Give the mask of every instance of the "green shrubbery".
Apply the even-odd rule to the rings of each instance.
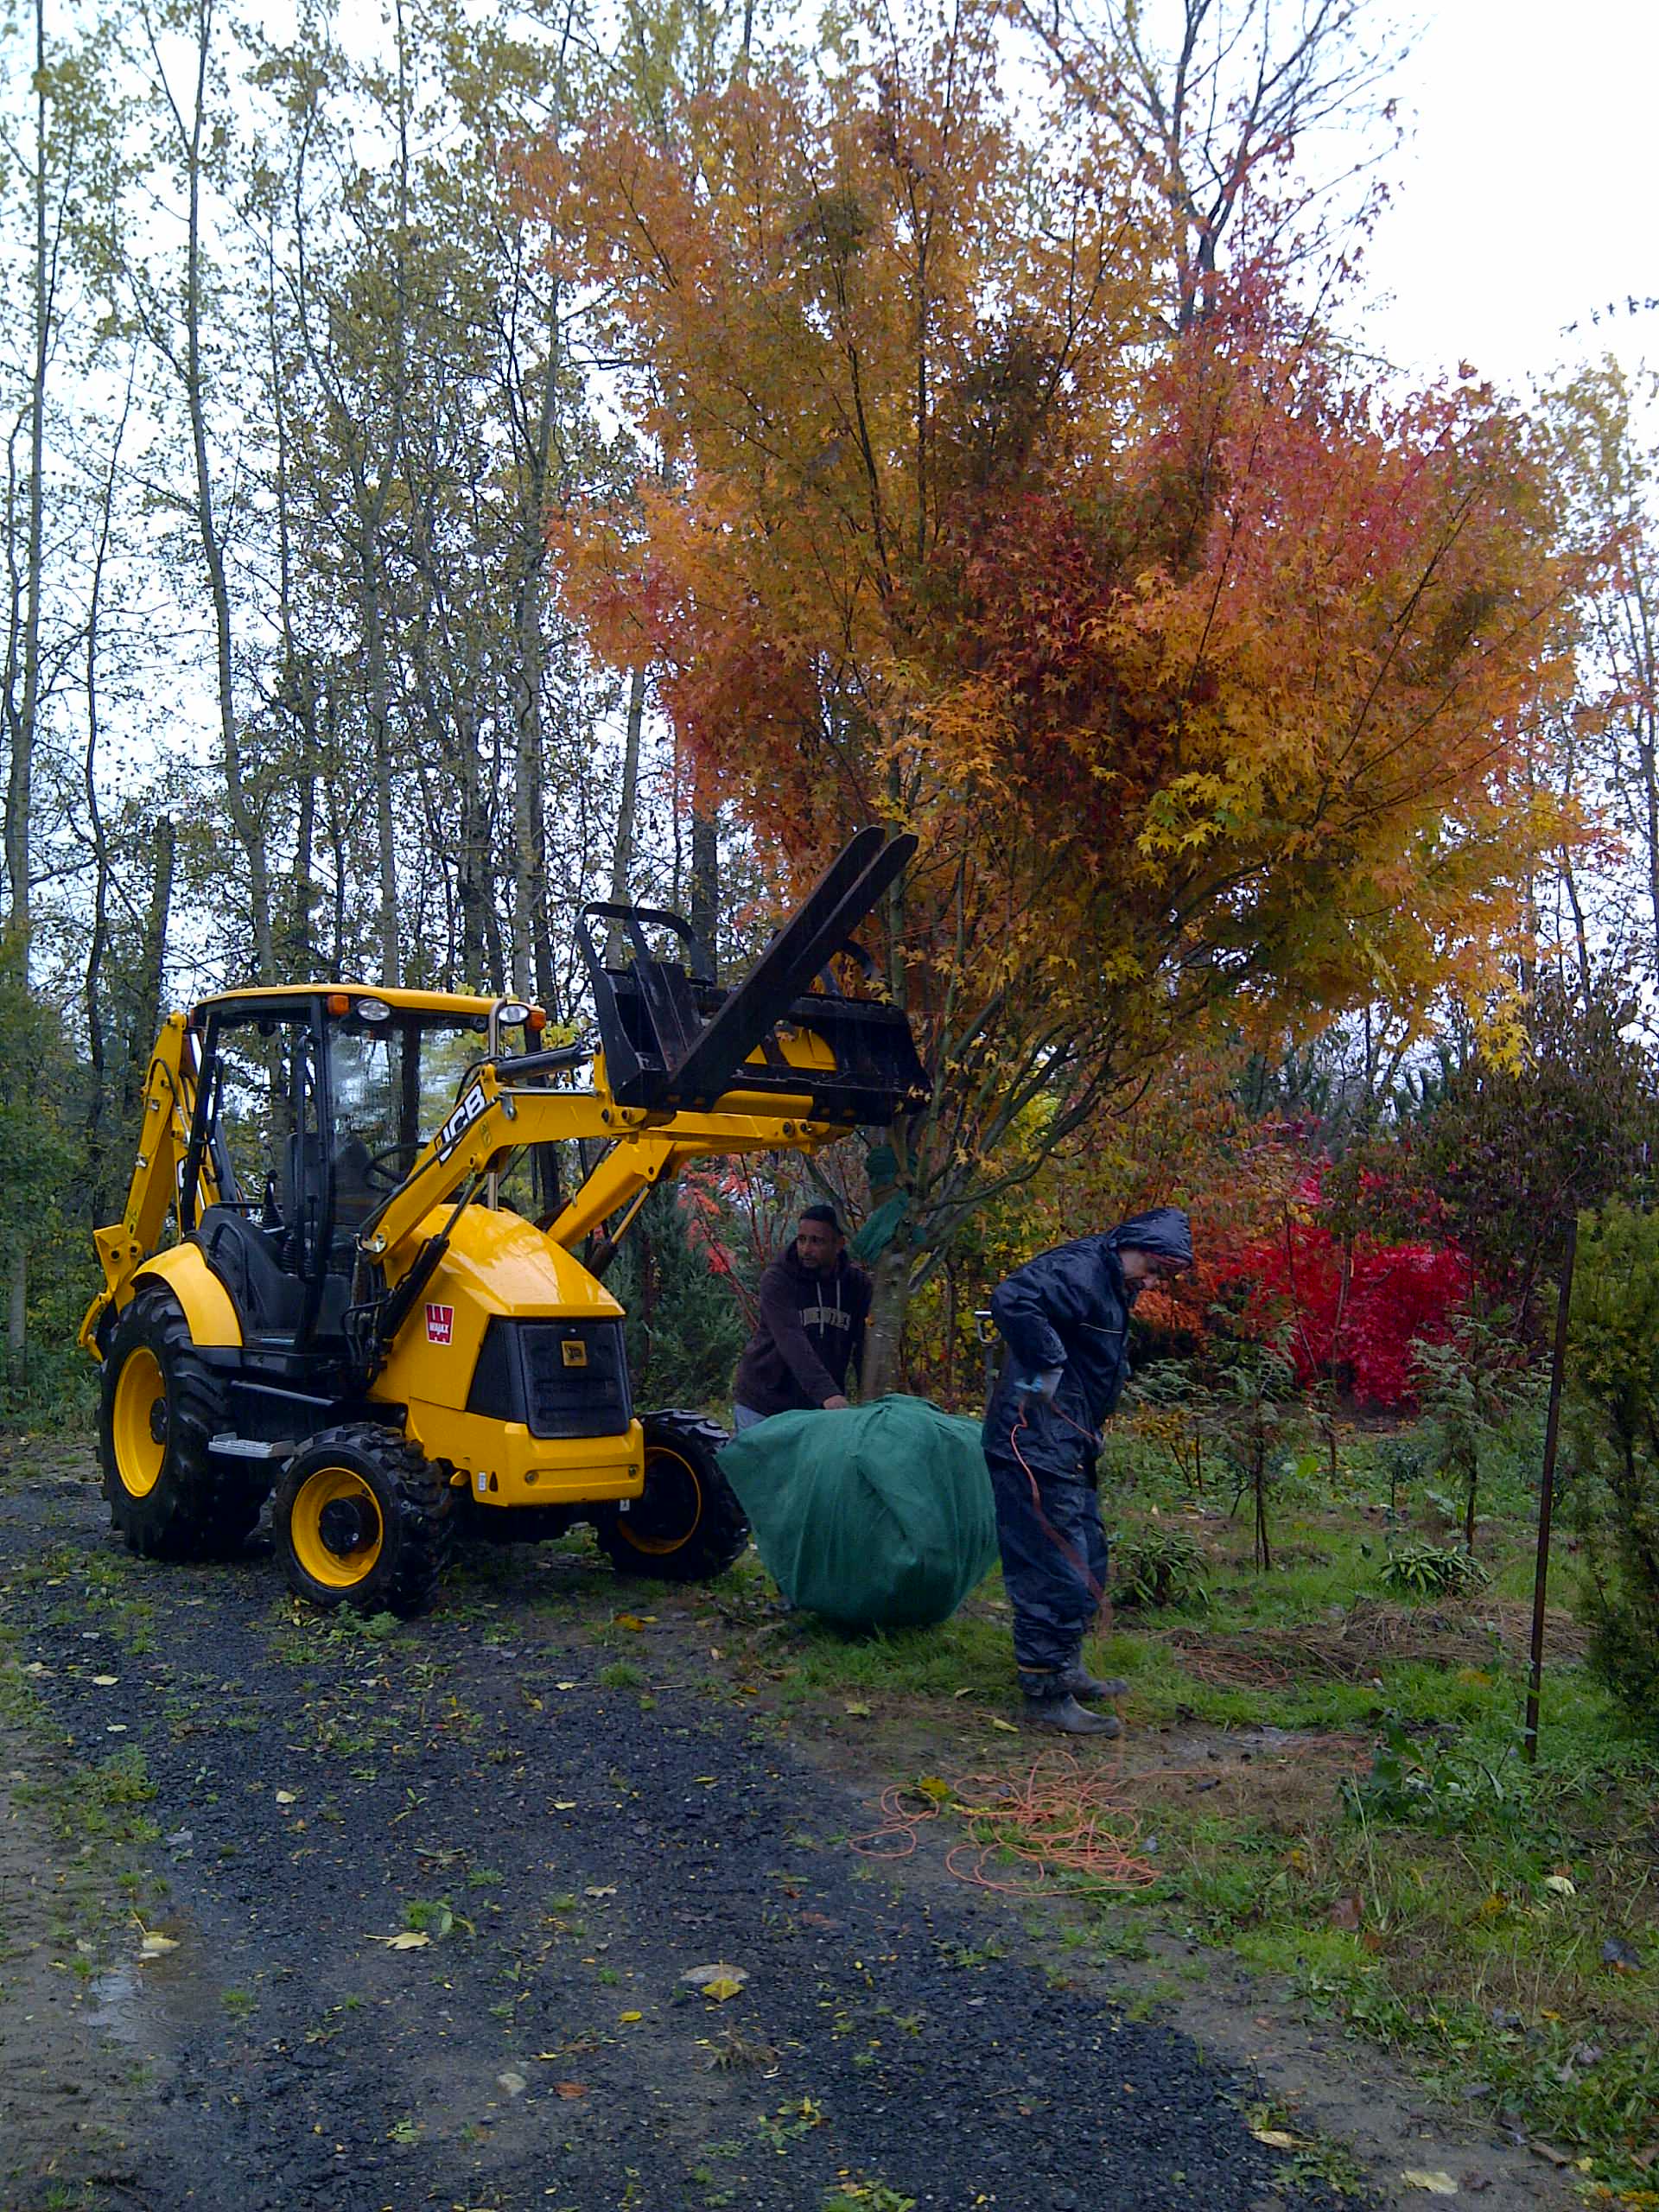
[[[732,1376],[749,1328],[732,1283],[712,1269],[706,1254],[688,1236],[685,1211],[673,1189],[653,1190],[623,1246],[607,1283],[626,1306],[627,1351],[635,1397],[642,1404],[723,1408],[729,1401]]]
[[[1467,1549],[1460,1546],[1442,1547],[1428,1541],[1409,1541],[1391,1544],[1376,1578],[1384,1588],[1396,1594],[1420,1598],[1461,1594],[1490,1582],[1490,1573]]]
[[[1587,1567],[1582,1602],[1595,1630],[1592,1660],[1641,1726],[1659,1737],[1659,1216],[1615,1205],[1586,1222],[1580,1237],[1573,1294],[1568,1377],[1572,1448],[1576,1465],[1567,1503],[1584,1541]]]
[[[1177,1528],[1143,1529],[1114,1538],[1111,1548],[1113,1566],[1111,1596],[1119,1607],[1172,1607],[1206,1602],[1207,1593],[1204,1578],[1205,1554],[1198,1540],[1186,1531]]]

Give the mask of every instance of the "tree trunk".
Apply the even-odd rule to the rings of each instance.
[[[365,537],[359,550],[359,607],[365,646],[367,694],[375,807],[378,887],[378,915],[381,984],[387,988],[398,988],[402,976],[398,912],[394,801],[391,752],[389,681],[378,561],[378,516],[359,513]]]
[[[13,1256],[10,1288],[8,1332],[8,1372],[13,1391],[22,1393],[27,1383],[27,1314],[28,1249],[21,1246]]]
[[[303,979],[317,964],[310,932],[318,890],[314,874],[320,765],[317,722],[317,684],[298,649],[294,624],[293,553],[290,520],[287,397],[276,316],[277,283],[274,247],[268,238],[266,302],[269,358],[268,397],[276,442],[275,489],[278,564],[278,620],[283,648],[277,697],[293,733],[296,804],[295,854],[282,934],[283,981]]]
[[[102,588],[111,531],[118,458],[130,410],[134,379],[130,372],[125,403],[113,435],[101,505],[99,531],[90,583],[86,629],[85,674],[87,735],[82,771],[94,870],[92,918],[85,970],[84,999],[91,1077],[86,1121],[89,1211],[94,1225],[106,1219],[105,1128],[108,1096],[102,995],[102,966],[107,942],[111,865],[97,783],[100,731],[99,685]]]
[[[135,1007],[128,1041],[126,1067],[122,1096],[122,1136],[137,1136],[136,1122],[145,1087],[151,1051],[161,1028],[165,976],[165,950],[175,864],[176,830],[171,817],[162,816],[156,824],[155,865],[149,904],[142,939]]]
[[[639,765],[645,696],[645,672],[638,664],[630,672],[623,765],[619,794],[609,897],[613,905],[625,903],[628,898],[636,813]],[[623,957],[625,940],[620,924],[613,920],[607,930],[604,958],[607,965],[617,965]]]
[[[201,354],[201,271],[200,205],[207,79],[212,39],[212,0],[200,0],[196,16],[196,86],[188,136],[181,147],[188,188],[184,386],[196,485],[194,515],[213,607],[217,689],[223,768],[232,824],[247,861],[255,980],[264,984],[275,981],[268,855],[260,810],[249,794],[244,773],[239,724],[235,701],[231,613],[224,539],[216,518]]]
[[[881,1252],[874,1268],[872,1307],[867,1328],[860,1396],[867,1402],[890,1393],[896,1386],[911,1290],[912,1257],[908,1243],[900,1237]]]
[[[719,971],[718,921],[719,911],[719,869],[717,813],[694,809],[691,824],[691,876],[689,919],[703,951],[707,980],[717,980]]]
[[[1253,1472],[1254,1506],[1254,1545],[1256,1566],[1262,1573],[1270,1570],[1271,1561],[1267,1511],[1265,1454],[1258,1450]]]
[[[40,689],[40,639],[43,565],[43,462],[44,419],[50,321],[50,266],[48,251],[47,207],[48,79],[46,74],[43,0],[36,0],[35,13],[35,144],[31,189],[34,235],[31,276],[34,331],[29,399],[29,473],[27,499],[24,604],[22,614],[21,697],[14,699],[8,683],[10,760],[4,831],[5,860],[10,887],[10,915],[27,988],[30,921],[30,836],[32,805],[32,765]],[[23,1293],[14,1284],[14,1319]]]
[[[543,704],[546,664],[543,602],[550,483],[553,461],[560,354],[559,291],[554,288],[548,316],[549,342],[533,417],[524,409],[526,448],[516,620],[518,651],[513,816],[512,989],[522,1000],[553,998],[555,981],[548,922]],[[508,378],[516,378],[515,360],[508,358]]]
[[[471,715],[458,715],[453,747],[459,784],[457,883],[461,924],[462,980],[467,988],[478,988],[491,972],[486,909],[493,902],[478,728]],[[429,719],[436,725],[440,719],[435,711]]]

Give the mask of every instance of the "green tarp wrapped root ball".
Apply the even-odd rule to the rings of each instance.
[[[977,1421],[950,1415],[922,1399],[892,1395],[852,1409],[781,1414],[747,1429],[723,1449],[719,1462],[748,1516],[761,1559],[790,1604],[848,1625],[925,1625],[946,1620],[996,1562],[994,1505]]]

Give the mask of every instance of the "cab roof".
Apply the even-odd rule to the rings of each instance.
[[[504,1004],[523,1004],[534,1008],[536,1002],[505,994],[496,996],[375,986],[348,981],[333,980],[236,989],[200,998],[190,1008],[193,1021],[210,1014],[258,1013],[262,1009],[276,1011],[296,1007],[301,1002],[337,995],[377,1001],[397,1012],[448,1016],[468,1021],[487,1019],[493,1008]]]

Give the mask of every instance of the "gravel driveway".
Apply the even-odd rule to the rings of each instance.
[[[1045,1969],[1010,1914],[870,1862],[847,1844],[868,1815],[843,1784],[798,1756],[729,1663],[709,1593],[631,1590],[567,1551],[524,1548],[476,1556],[435,1617],[384,1634],[296,1612],[269,1557],[193,1568],[132,1560],[111,1538],[86,1454],[72,1446],[0,1484],[0,1611],[10,1648],[0,1984],[0,2169],[17,2212],[82,2203],[256,2212],[429,2206],[569,2212],[736,2206],[763,2212],[996,2207],[1006,2212],[1252,2208],[1281,2200],[1284,2162],[1246,2126],[1253,2085],[1210,2063],[1194,2044]],[[704,1993],[684,1977],[714,1965],[737,1969]]]

